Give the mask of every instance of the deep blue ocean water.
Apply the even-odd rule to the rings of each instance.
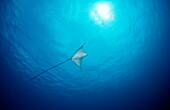
[[[170,22],[170,4],[169,0],[112,0],[108,1],[94,0],[0,0],[0,110],[170,110]],[[89,55],[82,60],[82,70],[71,61],[65,63],[31,81],[29,79],[46,69],[71,57],[78,48],[85,42],[84,51]],[[105,4],[109,5],[109,13],[105,12],[108,9],[100,9],[104,11],[103,17],[98,13],[97,8],[98,4]]]

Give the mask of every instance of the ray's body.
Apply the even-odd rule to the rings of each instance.
[[[71,60],[74,62],[75,62],[76,65],[80,67],[78,68],[81,68],[81,63],[83,58],[87,56],[87,52],[86,54],[83,50],[83,46],[86,44],[84,43],[75,53],[72,57],[54,66],[46,70],[31,78],[30,80],[32,80],[37,77],[43,74],[56,67],[62,64],[63,64],[68,61]]]

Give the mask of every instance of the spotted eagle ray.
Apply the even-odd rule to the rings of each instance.
[[[60,63],[59,63],[56,65],[46,70],[31,78],[30,80],[32,80],[37,77],[41,75],[54,68],[62,64],[68,62],[66,61],[72,60],[81,70],[81,67],[82,59],[87,56],[87,52],[86,54],[83,50],[83,46],[86,44],[84,43],[74,54],[72,57]]]

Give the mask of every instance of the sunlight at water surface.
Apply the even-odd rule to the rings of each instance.
[[[97,23],[100,24],[112,21],[114,20],[114,16],[115,16],[113,12],[113,7],[111,3],[109,2],[99,2],[95,4],[91,12],[92,19]]]

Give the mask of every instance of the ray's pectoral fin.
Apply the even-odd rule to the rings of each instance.
[[[83,44],[75,53],[72,57],[72,61],[74,61],[76,65],[80,67],[81,69],[81,63],[83,58],[87,56],[87,52],[86,54],[83,50],[83,46],[86,44]]]
[[[81,68],[81,65],[82,59],[74,59],[73,62],[74,60],[75,64]]]

